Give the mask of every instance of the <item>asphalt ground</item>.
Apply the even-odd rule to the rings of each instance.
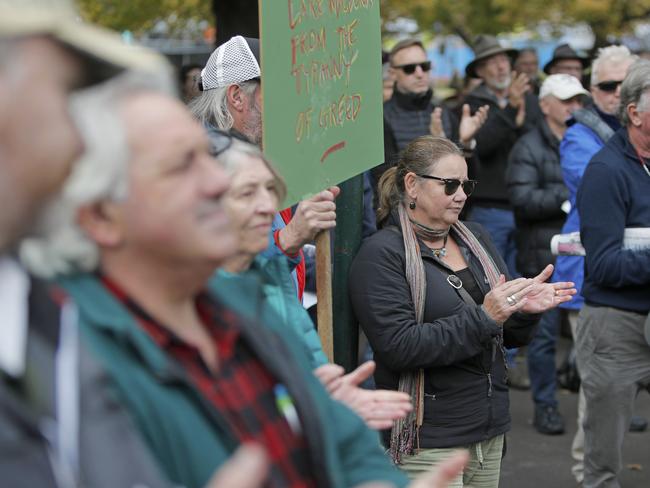
[[[563,435],[551,436],[539,434],[532,425],[533,415],[533,406],[530,391],[510,390],[512,427],[507,436],[507,453],[502,465],[500,488],[543,488],[566,487],[570,488],[578,486],[571,473],[573,462],[571,455],[571,444],[576,429],[577,407],[577,394],[562,390],[558,392],[559,408],[565,419],[567,430]],[[621,486],[625,488],[650,488],[650,430],[642,433],[626,433],[623,449],[623,469],[619,479]],[[650,420],[650,395],[642,391],[636,401],[636,413]],[[563,354],[570,342],[566,339],[560,339],[558,357],[563,358]]]

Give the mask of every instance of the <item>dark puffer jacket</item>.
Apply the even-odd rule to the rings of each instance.
[[[372,170],[373,184],[374,190],[382,174],[388,169],[396,164],[400,152],[415,138],[430,134],[431,113],[438,107],[442,108],[442,121],[443,129],[447,137],[454,141],[458,141],[458,117],[446,107],[438,104],[433,96],[433,91],[429,90],[421,95],[408,94],[402,93],[395,88],[392,97],[384,103],[384,142],[385,162]]]
[[[375,379],[378,388],[397,390],[400,372],[421,368],[425,370],[424,422],[419,434],[420,448],[438,448],[460,446],[488,439],[508,431],[510,424],[508,390],[506,384],[504,359],[494,340],[501,328],[477,305],[468,305],[447,281],[448,272],[442,270],[443,262],[434,257],[427,247],[421,244],[427,287],[423,324],[417,324],[409,287],[405,275],[405,254],[402,235],[395,218],[391,216],[388,226],[366,240],[353,262],[350,277],[350,297],[354,312],[374,351],[377,364]],[[507,347],[520,346],[530,341],[538,315],[515,314],[504,325],[504,342]],[[507,273],[506,267],[484,229],[479,224],[467,223],[470,229],[491,255],[503,273]],[[478,260],[460,245],[468,266],[483,295],[489,291],[486,277]]]
[[[471,112],[475,113],[480,107],[486,104],[490,107],[487,120],[475,136],[477,143],[470,172],[479,182],[476,189],[471,198],[473,205],[510,209],[510,204],[507,193],[505,178],[508,156],[516,141],[524,134],[535,127],[542,116],[537,97],[531,93],[527,93],[525,97],[526,111],[525,121],[523,127],[516,127],[516,121],[517,109],[509,104],[504,108],[499,107],[496,96],[489,91],[485,85],[481,84],[468,95],[466,101],[470,106]]]
[[[553,235],[559,233],[566,219],[566,214],[561,209],[561,204],[569,199],[569,192],[563,180],[559,156],[559,141],[551,131],[546,121],[542,119],[537,127],[522,137],[515,145],[510,155],[506,177],[509,197],[515,213],[517,250],[517,268],[523,276],[532,277],[538,274],[546,266],[555,260],[550,251],[550,241]]]

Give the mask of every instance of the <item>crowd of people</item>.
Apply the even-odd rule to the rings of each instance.
[[[574,451],[576,480],[585,487],[617,487],[623,437],[632,422],[635,396],[650,385],[650,348],[643,333],[650,306],[650,250],[626,247],[625,229],[650,227],[650,65],[619,45],[602,48],[593,62],[562,44],[539,76],[534,50],[507,50],[492,35],[477,36],[474,59],[466,68],[466,88],[453,105],[435,99],[425,47],[417,38],[401,41],[390,51],[383,75],[385,161],[365,174],[364,240],[347,279],[351,305],[375,357],[350,372],[328,361],[302,298],[310,274],[304,247],[335,227],[338,187],[330,187],[288,209],[279,208],[287,191],[282,177],[263,152],[260,40],[237,35],[215,49],[205,66],[184,66],[178,84],[168,63],[156,53],[122,44],[116,35],[82,23],[63,0],[0,1],[0,304],[5,318],[0,355],[0,478],[10,487],[365,487],[497,487],[510,424],[508,388],[513,382],[516,348],[527,345],[535,428],[544,435],[564,432],[556,397],[555,345],[562,313],[571,323],[582,382]],[[552,235],[580,230],[586,257],[551,255]],[[360,387],[374,373],[375,389]],[[590,67],[589,91],[581,84]]]

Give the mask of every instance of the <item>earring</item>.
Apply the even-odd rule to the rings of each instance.
[[[416,203],[415,201],[411,201],[409,204],[409,208],[412,210],[414,210],[416,207]]]

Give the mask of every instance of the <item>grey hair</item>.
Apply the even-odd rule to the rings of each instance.
[[[617,65],[636,60],[637,56],[632,54],[629,49],[625,46],[610,45],[599,49],[597,55],[592,64],[590,84],[593,86],[600,82],[599,72],[603,64],[610,64]]]
[[[278,203],[280,203],[285,199],[287,191],[286,183],[280,174],[274,166],[264,155],[258,146],[233,138],[230,146],[224,151],[217,156],[217,160],[230,175],[234,174],[239,168],[242,161],[242,155],[260,159],[273,175],[278,198]]]
[[[48,205],[39,217],[33,235],[23,240],[19,248],[19,256],[26,268],[36,275],[45,278],[61,275],[95,270],[99,263],[99,251],[94,241],[88,238],[76,222],[77,210],[81,206],[104,200],[119,201],[127,197],[128,165],[130,154],[125,126],[121,113],[123,101],[138,93],[154,91],[170,94],[174,93],[174,82],[169,73],[151,74],[128,72],[100,85],[82,91],[72,96],[70,103],[70,113],[81,134],[85,147],[85,152],[75,164],[58,197]]]
[[[195,117],[205,126],[211,126],[225,130],[233,128],[234,120],[228,108],[227,91],[230,85],[204,91],[190,102],[189,109]],[[259,82],[254,80],[251,80],[239,83],[240,87],[248,97],[253,95]]]
[[[621,86],[620,97],[620,116],[622,124],[626,126],[630,124],[630,120],[627,111],[627,107],[631,104],[635,104],[640,112],[644,112],[650,109],[650,61],[642,59],[635,62],[629,69],[624,81]]]

